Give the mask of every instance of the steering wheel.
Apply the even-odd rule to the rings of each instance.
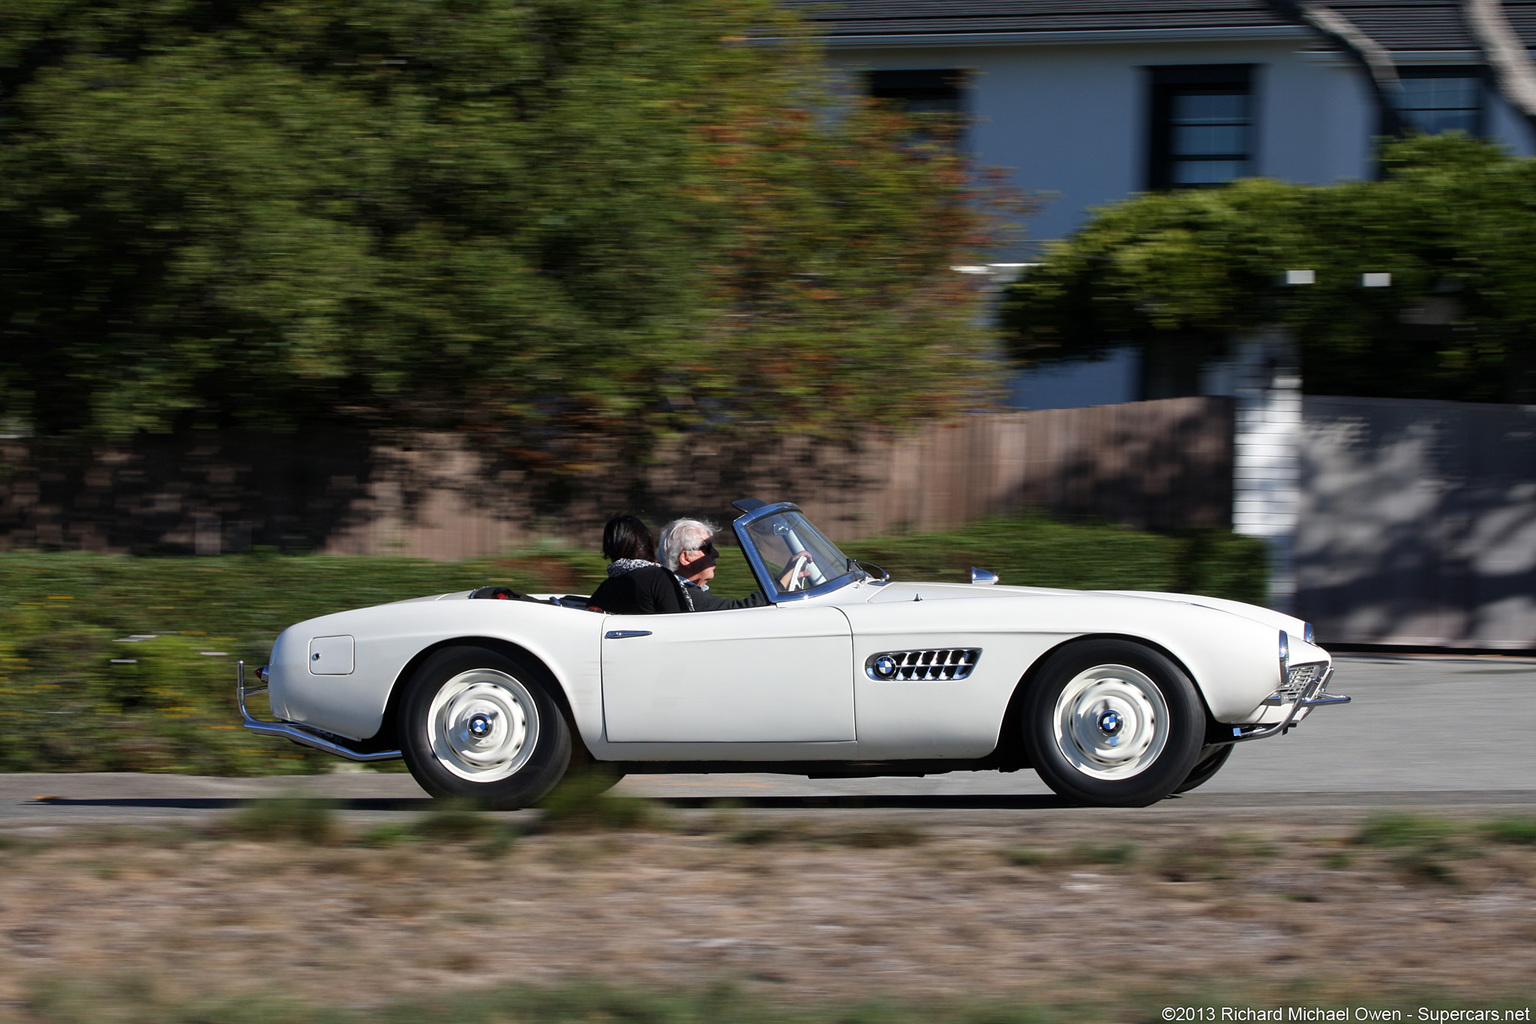
[[[801,583],[800,572],[811,559],[809,555],[803,552],[796,557],[792,566],[787,575],[787,580],[782,581],[786,592],[793,592],[800,589]]]

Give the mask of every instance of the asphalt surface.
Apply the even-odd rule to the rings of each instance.
[[[1387,808],[1408,807],[1467,814],[1532,814],[1536,803],[1536,660],[1526,658],[1401,655],[1341,655],[1330,690],[1355,698],[1349,705],[1320,709],[1288,735],[1242,745],[1220,775],[1196,791],[1142,810],[1069,808],[1031,773],[966,772],[912,779],[822,780],[764,774],[631,776],[616,791],[660,799],[681,813],[708,812],[728,800],[737,813],[896,815],[940,822],[1019,824],[1038,818],[1126,816],[1174,823],[1200,817],[1323,821],[1355,818]],[[289,795],[318,795],[338,801],[344,815],[362,820],[390,820],[427,811],[431,802],[407,774],[374,772],[338,761],[338,772],[322,776],[250,779],[118,774],[0,775],[0,828],[50,828],[69,825],[136,825],[210,822],[253,799]]]

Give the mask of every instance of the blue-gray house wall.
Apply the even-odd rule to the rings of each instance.
[[[967,124],[963,143],[979,165],[1003,169],[1013,184],[1042,201],[1022,236],[992,255],[997,264],[1029,263],[1041,258],[1050,241],[1071,234],[1097,207],[1121,200],[1153,185],[1153,93],[1159,76],[1178,69],[1241,68],[1249,89],[1246,174],[1316,185],[1371,176],[1379,113],[1363,72],[1341,51],[1313,31],[1280,18],[1264,0],[1126,0],[1111,7],[1097,0],[789,0],[825,33],[831,59],[854,89],[867,88],[872,72],[948,71],[961,85],[957,103]],[[1476,122],[1479,133],[1524,156],[1536,153],[1532,130],[1500,95],[1455,0],[1357,0],[1327,4],[1386,48],[1405,77],[1442,71],[1481,79],[1482,103]],[[1159,389],[1136,349],[1127,349],[1100,363],[1027,372],[1016,380],[1011,400],[1015,408],[1056,408],[1170,396],[1188,391]],[[1528,46],[1536,42],[1536,0],[1504,0],[1504,13]]]
[[[824,32],[832,61],[846,72],[855,89],[870,71],[945,69],[963,72],[962,112],[969,120],[965,143],[979,164],[1006,169],[1015,184],[1047,201],[1029,224],[1029,237],[997,256],[1001,263],[1037,258],[1044,242],[1071,233],[1095,207],[1147,189],[1153,69],[1236,65],[1252,69],[1251,174],[1314,184],[1370,176],[1378,114],[1364,76],[1345,54],[1309,29],[1282,20],[1263,0],[1129,0],[1109,8],[1098,0],[790,0]],[[1406,76],[1431,68],[1464,68],[1471,74],[1486,73],[1483,56],[1463,23],[1457,1],[1379,2],[1328,3],[1383,45]],[[1481,132],[1519,154],[1536,154],[1536,139],[1487,78]],[[1536,44],[1536,0],[1505,0],[1504,11],[1528,45]]]

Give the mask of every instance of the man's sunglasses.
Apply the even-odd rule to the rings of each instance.
[[[706,540],[701,546],[695,549],[701,552],[707,556],[714,557],[718,556],[718,552],[711,541]]]

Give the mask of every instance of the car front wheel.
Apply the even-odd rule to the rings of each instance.
[[[1026,696],[1023,739],[1026,752],[1038,774],[1057,794],[1082,803],[1107,806],[1145,806],[1167,797],[1189,777],[1201,753],[1205,722],[1203,707],[1192,683],[1179,667],[1162,654],[1130,641],[1102,640],[1077,643],[1056,653],[1043,665]]]
[[[1235,744],[1227,744],[1219,746],[1203,748],[1195,766],[1183,782],[1175,788],[1175,793],[1184,793],[1199,787],[1214,777],[1230,758],[1235,748]]]
[[[403,756],[415,780],[435,797],[465,799],[494,811],[526,807],[543,797],[563,777],[571,758],[571,734],[563,715],[549,694],[554,684],[538,664],[484,647],[462,646],[441,649],[430,656],[410,678],[401,708]]]

